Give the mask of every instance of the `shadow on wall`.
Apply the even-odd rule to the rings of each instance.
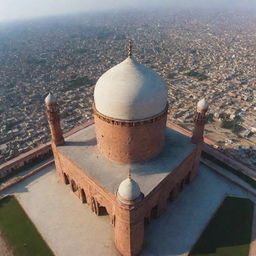
[[[96,138],[92,138],[92,139],[85,141],[66,141],[64,145],[67,146],[95,146],[97,143]]]

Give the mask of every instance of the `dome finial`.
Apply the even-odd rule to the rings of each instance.
[[[131,177],[131,168],[129,168],[128,173],[128,177],[131,181],[132,178]]]
[[[132,40],[129,40],[128,51],[128,57],[131,58],[132,56],[132,49],[133,45],[132,44]]]

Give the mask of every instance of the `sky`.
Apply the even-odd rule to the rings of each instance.
[[[201,7],[228,7],[241,6],[251,8],[252,6],[256,8],[256,0],[0,0],[0,22],[13,20],[39,17],[73,13],[88,11],[99,11],[113,9],[118,10],[116,9],[155,7],[167,6],[192,7],[198,6]]]

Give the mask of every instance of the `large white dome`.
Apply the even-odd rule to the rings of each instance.
[[[167,102],[167,89],[165,84],[160,76],[152,70],[139,63],[132,58],[129,57],[119,64],[113,67],[102,75],[97,82],[94,91],[94,99],[96,110],[102,114],[112,118],[127,120],[136,120],[148,118],[158,114],[165,109]]]

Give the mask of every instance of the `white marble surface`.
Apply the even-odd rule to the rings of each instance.
[[[100,77],[96,84],[94,92],[94,100],[96,109],[101,113],[109,117],[125,120],[131,120],[144,119],[158,114],[165,109],[167,102],[167,89],[165,84],[162,79],[157,73],[141,64],[132,58],[128,58],[119,64],[111,68]]]
[[[140,196],[141,194],[141,192],[138,184],[133,180],[129,178],[127,178],[123,181],[122,181],[118,189],[118,192],[121,197],[126,200],[134,200]]]

